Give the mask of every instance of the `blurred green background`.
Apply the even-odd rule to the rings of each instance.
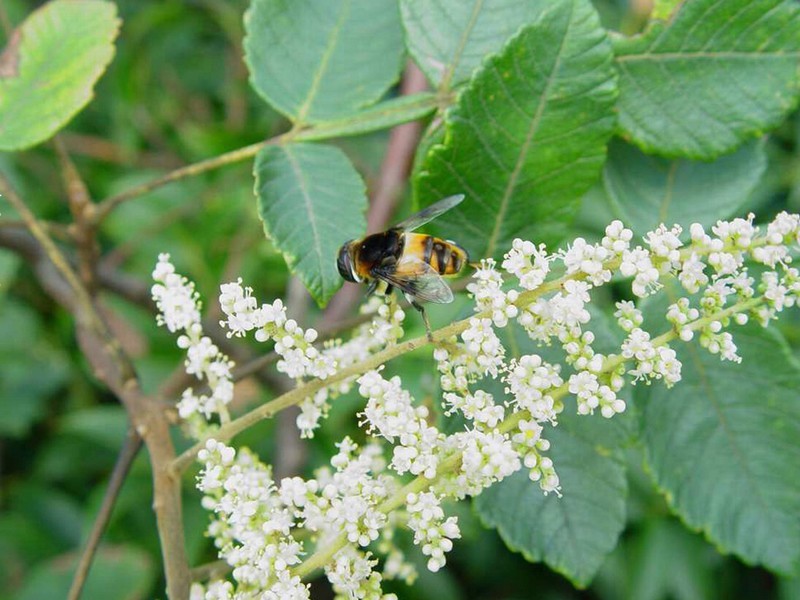
[[[123,409],[93,376],[76,348],[71,317],[43,293],[29,264],[0,247],[0,599],[55,599],[65,595],[78,553],[95,516],[128,424]],[[117,2],[123,23],[114,60],[96,88],[96,97],[60,135],[95,199],[107,197],[178,167],[279,134],[288,125],[249,88],[242,50],[244,0],[128,0]],[[589,589],[578,591],[562,576],[507,550],[494,531],[483,529],[468,502],[451,508],[458,514],[463,535],[440,573],[430,574],[418,560],[420,576],[413,588],[388,583],[387,590],[409,599],[609,599],[800,598],[800,586],[722,554],[671,516],[641,465],[641,453],[630,448],[628,527]],[[159,252],[169,252],[179,270],[190,277],[212,310],[218,284],[241,275],[263,301],[286,296],[289,276],[282,258],[264,238],[253,198],[252,162],[247,161],[166,186],[119,207],[99,231],[104,263],[129,275],[140,299]],[[159,549],[152,507],[152,488],[147,456],[140,454],[126,480],[83,598],[132,599],[164,596]],[[147,390],[154,390],[181,362],[172,337],[157,327],[148,303],[104,291],[109,319],[134,358]],[[0,155],[0,165],[38,216],[62,224],[71,220],[53,146],[46,143],[26,152]],[[782,209],[800,210],[797,141],[800,119],[796,114],[768,139],[769,167],[759,192],[744,212],[757,209],[762,219]],[[325,462],[334,442],[347,433],[362,439],[355,426],[359,400],[347,396],[336,403],[328,424],[309,445],[300,470],[304,473]],[[185,476],[185,526],[189,557],[194,566],[214,560],[213,548],[203,534],[207,521],[190,473]],[[382,132],[338,142],[370,184],[376,179],[389,132]],[[607,27],[631,33],[643,24],[645,2],[595,0]],[[392,364],[389,373],[402,372],[416,397],[432,403],[436,387],[423,352]],[[601,187],[588,193],[574,233],[595,234],[613,217]],[[269,461],[279,460],[274,422],[263,422],[237,438]],[[279,386],[247,380],[238,386],[241,402],[264,402],[280,392]],[[4,26],[17,24],[40,3],[3,0],[0,11]],[[778,325],[796,349],[800,341],[800,320],[789,313]],[[468,308],[460,304],[432,310],[433,320],[443,322]],[[321,313],[308,298],[300,298],[307,310],[306,324],[313,326]],[[330,597],[326,583],[315,582],[314,597]],[[176,433],[178,448],[188,444]],[[398,212],[411,210],[406,201]]]

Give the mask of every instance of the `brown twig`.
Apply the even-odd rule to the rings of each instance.
[[[165,152],[129,151],[122,146],[102,137],[94,135],[62,131],[57,135],[70,153],[85,156],[100,161],[128,167],[151,168],[178,168],[183,164],[174,154]]]
[[[59,136],[55,136],[54,143],[61,167],[61,172],[67,194],[69,207],[74,221],[74,236],[77,248],[79,271],[82,281],[90,294],[94,292],[95,286],[95,266],[97,262],[99,251],[95,235],[95,229],[91,218],[94,208],[87,186],[81,177]]]
[[[71,242],[74,240],[70,227],[64,224],[41,220],[39,222],[43,230],[54,239]],[[27,229],[25,222],[21,219],[4,218],[0,218],[0,230],[9,229],[15,229],[22,230]]]
[[[265,140],[227,152],[218,156],[179,168],[151,181],[134,187],[100,202],[93,216],[93,221],[96,226],[119,204],[142,195],[169,183],[193,176],[251,158],[267,145],[291,142],[313,141],[351,135],[355,135],[384,128],[379,118],[385,116],[378,111],[368,111],[370,119],[360,123],[352,116],[319,124],[304,126],[296,125],[290,130]],[[441,109],[452,104],[454,96],[450,91],[444,90],[437,94],[423,95],[417,108],[423,108],[427,110]]]
[[[144,441],[148,448],[153,473],[154,489],[154,506],[167,584],[167,594],[171,600],[184,600],[188,598],[190,581],[183,534],[180,479],[173,476],[170,467],[175,455],[167,422],[157,401],[144,395],[141,390],[133,366],[101,317],[90,296],[64,256],[13,188],[5,176],[0,172],[0,192],[18,212],[40,247],[37,255],[31,252],[30,256],[39,256],[39,261],[36,270],[45,289],[74,315],[79,346],[93,368],[95,375],[111,389],[125,407],[136,432]]]
[[[118,496],[133,461],[137,455],[142,445],[142,438],[131,429],[128,433],[113,470],[99,511],[96,517],[77,566],[68,595],[68,600],[78,600],[81,595],[89,570],[105,529],[109,521]]]
[[[265,146],[277,140],[273,139],[255,143],[200,162],[188,165],[170,172],[163,176],[129,189],[119,194],[110,197],[97,204],[92,219],[95,225],[101,222],[112,210],[125,201],[135,198],[169,183],[193,176],[253,157]]]

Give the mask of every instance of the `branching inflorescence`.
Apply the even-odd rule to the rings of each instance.
[[[715,224],[710,234],[694,223],[685,242],[679,226],[657,228],[643,237],[643,245],[632,246],[633,233],[617,220],[610,224],[599,244],[577,238],[564,250],[550,254],[544,246],[516,239],[499,268],[493,259],[482,260],[468,289],[475,302],[475,315],[436,332],[434,358],[440,375],[443,414],[464,419],[466,426],[449,436],[433,425],[427,408],[416,404],[398,376],[387,379],[369,357],[394,355],[388,349],[399,346],[404,313],[393,304],[372,298],[363,309],[372,317],[347,342],[331,341],[318,348],[316,332],[288,319],[282,300],[260,305],[241,281],[221,285],[220,303],[230,337],[253,333],[258,341],[272,340],[281,359],[276,368],[303,386],[317,380],[313,393],[297,398],[302,410],[297,427],[310,437],[326,415],[332,398],[355,387],[365,401],[360,423],[372,440],[362,447],[345,437],[329,465],[307,480],[296,477],[274,481],[270,468],[244,447],[237,451],[220,440],[233,392],[230,361],[204,336],[200,324],[200,306],[192,284],[176,273],[166,254],[158,257],[153,294],[161,313],[158,322],[181,334],[177,344],[187,352],[186,370],[207,383],[210,394],[185,393],[178,406],[190,435],[201,441],[199,488],[204,494],[203,506],[214,514],[208,532],[232,571],[232,580],[195,585],[192,598],[309,598],[305,577],[320,567],[342,598],[384,598],[380,583],[386,578],[414,579],[414,570],[393,541],[396,528],[409,528],[433,572],[441,568],[459,532],[456,516],[446,516],[441,501],[473,495],[524,467],[545,493],[561,494],[556,466],[548,456],[547,430],[556,426],[568,395],[576,398],[578,414],[611,417],[627,409],[620,393],[624,386],[659,381],[669,387],[681,380],[681,363],[670,343],[694,340],[724,361],[741,361],[729,327],[755,318],[764,326],[800,298],[800,272],[791,266],[790,250],[800,239],[800,216],[782,213],[763,229],[753,225],[753,216]],[[688,294],[670,305],[665,316],[671,329],[652,334],[634,301],[617,301],[614,316],[625,337],[617,353],[598,353],[588,308],[594,290],[618,277],[632,278],[631,293],[641,299],[656,293],[670,277]],[[514,320],[534,341],[563,348],[564,364],[552,364],[536,354],[513,356],[498,334]],[[501,382],[506,394],[500,399],[480,385],[489,379]]]

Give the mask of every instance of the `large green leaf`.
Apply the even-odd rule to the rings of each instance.
[[[0,150],[16,150],[32,146],[52,136],[89,102],[93,94],[93,86],[113,57],[114,45],[119,26],[116,8],[113,3],[99,0],[57,0],[46,4],[31,14],[12,34],[8,45],[0,56]]]
[[[552,0],[542,0],[535,2],[519,0],[400,0],[400,6],[409,52],[432,84],[447,88],[466,81],[487,56],[500,51],[507,40],[525,24],[532,22]]]
[[[737,213],[759,183],[767,163],[763,141],[754,141],[746,144],[734,153],[723,156],[710,163],[683,159],[670,160],[644,154],[635,147],[616,140],[609,146],[609,158],[604,170],[604,184],[609,197],[620,218],[637,233],[643,234],[663,223],[670,225],[677,223],[687,228],[693,221],[707,226]]]
[[[783,338],[775,330],[749,325],[733,331],[742,364],[723,362],[695,344],[675,346],[683,363],[682,381],[668,391],[663,385],[637,386],[637,405],[643,410],[643,435],[650,469],[671,506],[689,526],[699,529],[723,551],[735,553],[748,563],[761,565],[784,574],[796,573],[800,562],[800,443],[800,367],[791,356]],[[647,316],[663,315],[664,303],[655,303],[647,308]]]
[[[542,561],[581,587],[589,583],[607,555],[614,547],[624,526],[627,485],[624,463],[616,449],[624,438],[625,429],[620,422],[607,421],[598,415],[586,417],[575,416],[574,403],[569,403],[567,410],[561,415],[558,427],[546,430],[546,437],[553,443],[548,455],[552,458],[561,482],[563,498],[552,494],[544,496],[538,484],[531,481],[525,469],[483,491],[475,500],[476,507],[484,523],[497,529],[507,546],[522,553],[529,561]]]
[[[779,123],[795,107],[800,89],[800,4],[791,0],[686,0],[668,22],[656,21],[642,36],[615,39],[614,48],[620,75],[619,120],[621,130],[645,151],[706,160],[730,151],[744,141]]]
[[[415,188],[418,203],[425,205],[450,194],[464,193],[467,199],[457,208],[434,221],[437,232],[462,243],[475,259],[487,256],[501,256],[516,236],[553,243],[561,238],[578,207],[580,197],[596,179],[606,156],[606,144],[615,126],[613,110],[616,90],[610,43],[589,0],[568,0],[549,5],[534,24],[522,30],[505,48],[502,53],[489,59],[461,94],[457,105],[448,112],[444,144],[433,147],[422,164]]]
[[[360,108],[378,100],[398,77],[403,55],[402,31],[397,4],[392,0],[254,0],[245,16],[246,36],[244,42],[245,58],[249,68],[251,84],[266,101],[296,122],[310,123],[348,115]]]
[[[366,230],[365,212],[367,204],[364,184],[345,155],[335,147],[313,144],[291,144],[278,146],[267,146],[257,154],[254,170],[259,211],[267,235],[283,254],[291,271],[299,276],[317,302],[323,305],[341,285],[342,281],[336,267],[337,250],[347,240],[362,236]]]

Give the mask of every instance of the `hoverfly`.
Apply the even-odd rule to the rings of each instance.
[[[467,251],[454,242],[429,235],[411,232],[459,204],[465,197],[461,194],[445,198],[415,214],[386,231],[346,242],[339,250],[337,265],[340,274],[347,281],[369,283],[368,293],[390,294],[393,288],[400,290],[411,304],[421,313],[429,340],[432,341],[431,329],[422,302],[445,304],[453,302],[453,293],[442,276],[458,274],[469,261]]]

